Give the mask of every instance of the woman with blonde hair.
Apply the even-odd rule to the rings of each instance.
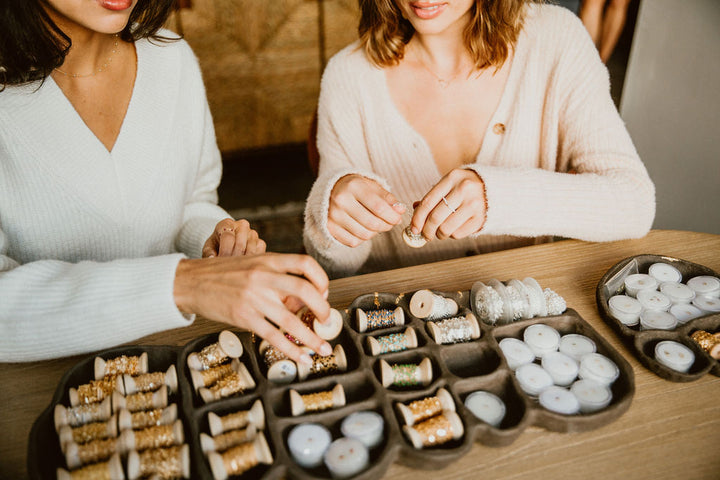
[[[555,235],[599,242],[644,236],[650,228],[655,212],[654,188],[610,97],[608,74],[581,22],[566,9],[529,0],[361,0],[360,40],[332,57],[323,75],[318,110],[319,175],[309,195],[306,211],[305,246],[333,277],[409,265],[537,243]]]

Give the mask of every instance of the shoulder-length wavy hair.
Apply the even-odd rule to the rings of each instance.
[[[478,69],[493,66],[498,68],[503,65],[516,41],[523,25],[526,4],[543,2],[540,0],[476,0],[471,9],[471,19],[464,31],[464,42]],[[359,0],[361,17],[358,30],[361,44],[370,60],[379,67],[388,67],[397,64],[403,57],[405,47],[414,34],[414,29],[409,21],[403,17],[394,0]]]
[[[43,6],[44,0],[5,0],[0,3],[0,91],[7,85],[17,85],[45,79],[56,68],[62,64],[71,44],[71,39],[50,19]],[[139,0],[130,16],[128,24],[119,35],[125,41],[132,42],[142,38],[152,38],[162,41],[171,40],[156,34],[172,11],[174,0]]]

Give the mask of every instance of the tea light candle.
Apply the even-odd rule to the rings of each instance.
[[[587,379],[592,380],[600,384],[608,386],[614,382],[619,376],[619,369],[615,363],[604,355],[597,353],[593,353],[583,356],[580,365],[578,374],[581,379]]]
[[[578,400],[580,405],[580,411],[583,413],[592,413],[601,410],[609,405],[612,399],[612,393],[609,387],[589,379],[582,379],[573,383],[570,390]]]
[[[559,345],[559,352],[564,354],[572,358],[578,363],[584,355],[596,352],[596,345],[594,341],[586,336],[578,334],[566,334],[561,337]]]
[[[469,394],[466,398],[464,403],[474,416],[488,424],[496,428],[500,426],[506,414],[506,407],[504,402],[495,394],[485,391],[476,391]]]
[[[627,295],[614,295],[608,301],[609,311],[612,316],[628,327],[636,326],[639,322],[639,317],[642,310],[642,306],[638,300]]]
[[[581,408],[578,398],[568,389],[557,386],[551,386],[541,392],[538,399],[541,406],[550,411],[564,415],[573,415],[579,413]]]
[[[640,322],[642,330],[649,330],[653,329],[660,330],[672,330],[677,327],[678,321],[672,314],[663,311],[649,310],[644,310],[640,316]]]
[[[553,385],[553,381],[552,378],[548,372],[540,366],[534,363],[533,363],[520,366],[515,372],[515,376],[523,391],[532,397],[536,397],[545,389]]]
[[[704,314],[701,310],[694,306],[689,304],[674,304],[670,309],[669,313],[675,317],[680,325],[682,325],[688,322],[693,319],[700,317]]]
[[[557,351],[559,346],[560,336],[559,332],[555,329],[545,324],[535,324],[526,328],[523,333],[523,339],[537,358],[541,358],[545,354]]]
[[[515,370],[521,366],[527,364],[531,363],[535,360],[535,355],[526,343],[518,339],[509,337],[501,340],[500,339],[499,346],[511,370]]]
[[[369,464],[369,453],[367,447],[359,440],[354,438],[342,437],[332,442],[330,446],[325,453],[324,457],[324,461],[333,478],[345,478],[353,476],[367,468]]]
[[[715,313],[720,312],[720,298],[705,296],[700,296],[695,298],[692,302],[693,305],[702,311],[708,313]]]
[[[698,296],[720,297],[720,279],[712,276],[697,276],[687,280],[687,286],[694,290]]]
[[[688,304],[695,298],[696,294],[691,288],[684,284],[675,282],[665,282],[660,285],[660,292],[667,296],[673,304]]]
[[[626,294],[635,298],[639,291],[648,290],[655,291],[659,284],[657,280],[648,274],[631,274],[626,277],[624,281],[625,289]]]
[[[682,282],[682,274],[678,269],[667,263],[658,262],[651,265],[648,271],[649,275],[656,279],[660,284],[664,282]]]
[[[384,420],[382,416],[376,412],[372,411],[361,411],[350,414],[342,421],[340,430],[345,437],[354,438],[358,440],[369,449],[376,447],[382,442],[384,429]]]
[[[691,349],[680,343],[675,341],[660,341],[655,348],[655,359],[661,364],[665,366],[681,373],[687,373],[694,362],[695,356]]]
[[[314,468],[320,466],[322,463],[324,455],[331,443],[332,437],[328,428],[323,425],[316,423],[303,423],[292,428],[288,436],[288,447],[294,461],[301,466],[305,468]]]
[[[577,377],[579,369],[577,362],[572,358],[560,352],[553,352],[543,356],[541,362],[542,368],[546,370],[550,375],[555,385],[562,386],[569,386]]]
[[[669,297],[662,293],[657,291],[643,290],[637,293],[637,299],[644,310],[668,311],[672,304],[672,302]]]

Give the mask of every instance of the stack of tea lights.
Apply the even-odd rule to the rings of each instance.
[[[208,460],[214,479],[218,480],[243,474],[260,464],[270,465],[273,461],[273,457],[264,434],[265,420],[264,409],[261,400],[256,400],[248,410],[238,410],[220,416],[214,412],[209,412],[207,417],[210,434],[200,432],[200,441],[201,447]]]
[[[341,437],[333,440],[331,432],[325,425],[318,423],[304,423],[297,425],[291,429],[287,439],[288,448],[294,461],[303,468],[312,469],[319,467],[324,464],[333,478],[344,478],[356,475],[366,469],[370,462],[370,453],[382,443],[384,431],[384,418],[376,412],[371,410],[366,410],[352,413],[343,419],[340,427]]]
[[[682,283],[682,273],[677,269],[668,263],[654,263],[649,268],[647,273],[630,274],[624,280],[624,295],[613,295],[607,303],[611,315],[626,326],[647,329],[671,330],[691,320],[707,314],[720,312],[720,279],[712,276],[696,276]]]
[[[531,277],[527,277],[523,280],[512,279],[504,283],[493,278],[485,283],[480,281],[474,283],[471,290],[471,302],[480,320],[489,325],[502,325],[539,316],[543,317],[563,314],[566,309],[566,302],[560,295],[548,288],[542,289],[536,280]]]
[[[624,280],[624,294],[613,295],[608,301],[608,308],[611,315],[625,326],[642,330],[672,330],[696,318],[706,315],[720,312],[720,278],[705,275],[692,277],[682,284],[683,277],[680,271],[668,263],[659,262],[651,265],[646,273],[629,274]],[[655,360],[660,364],[677,372],[686,373],[690,370],[696,358],[692,350],[682,343],[670,339],[655,344]],[[713,346],[708,349],[701,345],[710,354]]]
[[[523,332],[523,340],[509,337],[500,340],[499,345],[510,369],[514,371],[516,380],[523,391],[532,398],[537,399],[540,405],[548,410],[565,415],[594,412],[605,408],[612,400],[611,386],[618,379],[620,371],[616,364],[607,357],[596,352],[596,343],[586,336],[572,333],[561,335],[554,327],[539,323],[526,327]]]
[[[187,364],[190,371],[192,382],[195,390],[206,404],[254,389],[256,385],[246,366],[239,359],[243,353],[243,346],[238,337],[232,331],[224,330],[218,336],[218,340],[205,347],[200,351],[190,353],[187,358]]]
[[[95,381],[69,389],[70,408],[60,404],[55,406],[54,421],[69,471],[58,468],[58,478],[80,480],[94,478],[125,479],[120,457],[126,458],[127,477],[131,479],[155,475],[164,478],[190,478],[190,458],[188,445],[184,443],[184,426],[178,418],[176,403],[168,404],[168,398],[177,392],[177,376],[175,367],[171,365],[166,371],[148,372],[147,352],[137,356],[121,356],[109,359],[97,357],[95,361]]]

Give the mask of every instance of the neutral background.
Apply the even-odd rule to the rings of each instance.
[[[623,92],[621,111],[635,144],[655,183],[657,194],[657,213],[654,226],[658,228],[691,230],[720,234],[720,0],[644,0],[641,4]]]

